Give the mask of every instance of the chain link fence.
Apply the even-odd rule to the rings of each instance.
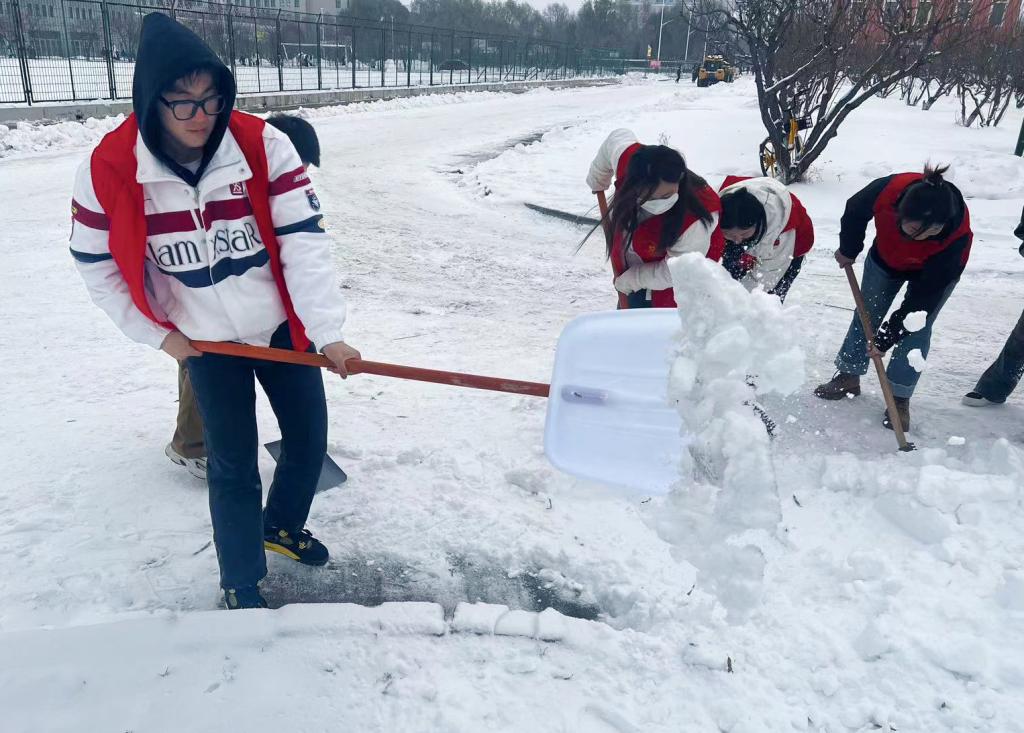
[[[167,13],[202,37],[233,70],[240,94],[274,92],[441,85],[563,79],[624,73],[624,65],[615,52],[529,38],[363,20],[339,15],[311,14],[273,8],[186,1],[164,4],[159,0],[131,4],[114,0],[0,0],[0,104],[129,99],[142,17],[155,11]],[[247,0],[268,5],[283,0]]]

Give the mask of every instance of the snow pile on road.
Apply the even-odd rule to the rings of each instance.
[[[714,588],[719,601],[733,614],[741,618],[758,602],[765,563],[760,550],[743,539],[752,532],[773,537],[781,517],[766,414],[757,401],[762,394],[792,395],[804,382],[804,354],[793,342],[793,318],[784,311],[777,298],[760,291],[749,293],[720,266],[695,253],[674,259],[671,265],[681,324],[679,354],[672,365],[669,390],[692,440],[681,468],[681,480],[675,491],[686,497],[675,504],[679,514],[662,522],[662,537],[688,548],[690,560],[705,574],[704,582]]]
[[[36,152],[57,149],[81,147],[97,143],[104,135],[117,127],[125,119],[123,115],[102,118],[89,118],[81,122],[69,121],[52,123],[28,122],[20,122],[12,126],[0,125],[0,158],[17,153]]]
[[[126,118],[123,114],[101,118],[89,118],[82,121],[44,121],[20,122],[9,125],[0,124],[0,158],[18,154],[95,145],[106,133],[112,131]],[[372,111],[376,113],[423,109],[470,103],[485,103],[525,94],[537,96],[552,93],[546,86],[523,92],[501,92],[473,91],[425,94],[394,99],[300,108],[286,113],[313,120],[366,113]],[[272,113],[258,115],[265,118]]]

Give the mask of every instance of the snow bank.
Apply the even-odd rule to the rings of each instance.
[[[16,153],[35,152],[56,149],[82,147],[96,144],[104,135],[117,127],[125,119],[123,115],[98,119],[89,118],[83,122],[34,123],[20,122],[13,127],[0,124],[0,158]]]
[[[94,145],[108,132],[114,129],[125,119],[124,114],[99,119],[89,118],[82,122],[73,121],[57,122],[19,122],[14,126],[0,125],[0,158],[20,153],[37,152],[55,149],[69,149]],[[289,113],[311,120],[349,115],[358,115],[370,112],[388,112],[430,108],[473,102],[484,103],[516,96],[516,92],[491,92],[482,91],[442,94],[426,94],[395,99],[334,105],[312,108],[301,108]],[[552,90],[541,87],[522,93],[532,95],[550,94]]]
[[[394,99],[352,103],[309,108],[302,107],[290,113],[309,119],[359,114],[364,114],[368,112],[385,112],[439,107],[470,102],[486,103],[519,95],[515,92],[501,92],[479,91],[419,95]],[[544,86],[521,93],[532,95],[550,94],[551,90]]]

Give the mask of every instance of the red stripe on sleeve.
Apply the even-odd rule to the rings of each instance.
[[[275,196],[283,194],[299,188],[310,186],[311,182],[304,168],[300,167],[282,175],[270,183],[268,192],[270,196]]]
[[[219,200],[209,202],[204,209],[202,218],[207,231],[209,231],[214,221],[229,221],[241,219],[252,214],[253,210],[250,202],[246,197],[237,199]]]
[[[76,201],[72,200],[72,219],[90,228],[102,231],[109,231],[110,225],[108,217],[102,213],[89,210]]]

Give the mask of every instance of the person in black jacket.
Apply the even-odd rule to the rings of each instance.
[[[1024,373],[1024,315],[1023,313],[1012,331],[998,357],[983,374],[972,391],[963,397],[962,403],[968,406],[979,407],[1001,405],[1014,390]],[[1024,240],[1024,211],[1022,211],[1021,221],[1014,233],[1017,238]],[[1024,242],[1019,247],[1020,254],[1024,257]]]
[[[873,344],[868,344],[859,318],[855,315],[835,362],[837,372],[832,380],[817,387],[814,394],[822,399],[835,400],[860,395],[860,376],[867,372],[870,357],[894,349],[887,371],[904,431],[910,429],[909,402],[920,376],[916,357],[911,362],[910,353],[919,350],[921,359],[927,358],[933,323],[958,282],[966,264],[973,240],[968,209],[958,188],[943,178],[946,168],[926,168],[924,173],[895,174],[876,180],[849,199],[841,221],[840,246],[834,257],[841,267],[852,264],[863,249],[867,224],[873,220],[877,235],[865,261],[862,285],[865,302],[876,336]],[[908,285],[904,299],[886,323],[881,322],[904,284]],[[891,428],[891,418],[886,410],[882,424]]]

